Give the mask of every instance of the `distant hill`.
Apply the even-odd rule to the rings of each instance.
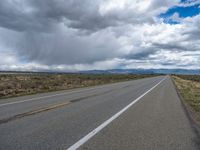
[[[39,73],[46,74],[46,73],[51,74],[60,74],[60,73],[64,74],[73,73],[90,74],[181,74],[188,75],[186,74],[196,75],[200,75],[200,69],[195,70],[179,69],[112,69],[108,70],[92,70],[84,71],[68,72],[64,72],[48,71],[42,72],[44,71],[25,72],[27,71],[0,71],[0,74],[35,74]]]
[[[185,74],[200,75],[200,70],[195,70],[179,69],[112,69],[110,70],[94,70],[84,71],[80,71],[79,73],[96,74]]]

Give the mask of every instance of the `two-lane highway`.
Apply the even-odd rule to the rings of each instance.
[[[132,81],[124,82],[73,90],[41,94],[30,96],[19,97],[0,101],[0,149],[5,150],[24,150],[49,149],[56,150],[74,149],[78,148],[83,149],[179,149],[192,150],[199,149],[198,144],[199,140],[190,123],[182,107],[179,99],[171,80],[168,76],[161,76],[159,77],[149,78]]]

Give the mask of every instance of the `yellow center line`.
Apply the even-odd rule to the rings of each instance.
[[[68,101],[67,102],[51,105],[46,107],[33,110],[23,113],[15,115],[11,117],[0,119],[0,124],[7,123],[7,122],[22,118],[28,116],[32,115],[46,111],[53,109],[54,109],[65,106],[71,103],[72,102]]]

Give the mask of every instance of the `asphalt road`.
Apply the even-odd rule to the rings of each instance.
[[[196,150],[200,149],[199,144],[200,140],[186,114],[183,108],[174,86],[169,76],[161,76],[159,77],[149,78],[132,81],[111,84],[80,89],[56,92],[13,98],[0,101],[0,150],[62,150],[80,148],[78,149],[105,150],[129,149],[140,150],[190,150]]]

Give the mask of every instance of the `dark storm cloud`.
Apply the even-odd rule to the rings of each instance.
[[[163,11],[176,3],[169,0],[162,1],[158,0],[145,0],[143,1],[129,0],[55,0],[0,0],[0,54],[2,49],[7,49],[14,52],[16,58],[10,57],[12,63],[18,60],[28,63],[36,63],[40,65],[31,68],[38,68],[42,65],[47,65],[42,68],[44,69],[49,66],[64,65],[68,65],[72,66],[77,64],[81,66],[86,65],[89,69],[91,64],[106,68],[108,64],[113,67],[119,66],[120,67],[125,66],[131,62],[138,63],[143,63],[147,60],[154,60],[162,65],[164,60],[158,61],[159,57],[155,57],[163,50],[170,51],[191,51],[198,50],[199,26],[199,19],[184,21],[187,27],[181,30],[177,27],[176,38],[170,34],[170,29],[174,26],[163,25],[156,17]],[[3,62],[9,62],[6,60],[0,62],[0,67]],[[173,39],[165,42],[165,38]],[[194,44],[192,39],[197,40]],[[194,22],[191,27],[190,22]],[[164,32],[162,38],[162,32]]]
[[[66,1],[62,0],[20,0],[16,1],[10,0],[0,1],[0,26],[17,32],[13,33],[8,33],[9,37],[5,41],[6,45],[11,49],[16,49],[19,56],[28,61],[34,61],[46,64],[64,64],[87,63],[120,57],[122,53],[118,51],[121,47],[117,38],[118,30],[110,31],[108,28],[119,25],[146,21],[147,16],[138,18],[135,14],[131,14],[130,10],[122,12],[122,10],[115,9],[114,11],[107,14],[102,15],[100,11],[100,5],[105,0],[90,1],[92,0],[70,0]],[[7,41],[13,41],[13,37],[17,40],[13,43]],[[153,20],[150,16],[148,20]],[[7,30],[1,32],[5,33]],[[89,31],[89,35],[86,31]]]
[[[152,59],[148,56],[155,54],[158,50],[157,49],[152,47],[153,48],[147,49],[149,48],[145,49],[141,50],[142,49],[138,50],[139,51],[135,53],[131,53],[125,56],[126,59],[132,59],[139,60],[143,60]]]
[[[176,50],[187,51],[188,49],[189,48],[180,45],[179,43],[175,42],[173,43],[169,43],[165,44],[159,43],[153,43],[153,45],[154,45],[156,49],[161,49],[172,50]]]
[[[34,61],[46,64],[63,64],[86,63],[90,63],[115,57],[118,57],[118,51],[114,51],[120,47],[113,33],[107,33],[106,31],[98,32],[98,29],[106,28],[110,24],[115,24],[111,19],[101,16],[98,11],[99,1],[95,1],[85,0],[84,2],[80,0],[70,0],[66,1],[60,0],[43,0],[15,1],[0,1],[0,26],[17,32],[8,33],[7,39],[3,42],[11,49],[15,49],[20,57],[21,56],[28,61]],[[86,34],[82,34],[82,31],[89,30],[95,33]],[[7,30],[2,29],[2,33],[6,34]],[[17,39],[13,42],[7,42],[9,41],[13,41],[13,38]]]
[[[30,30],[40,30],[40,31],[49,29],[57,23],[62,22],[69,27],[85,30],[94,31],[112,26],[130,23],[136,23],[149,22],[154,23],[153,17],[146,14],[145,15],[146,11],[150,12],[157,8],[162,7],[168,4],[168,1],[161,3],[157,0],[153,0],[152,3],[145,12],[138,12],[138,10],[132,10],[128,4],[126,9],[115,9],[112,11],[105,14],[102,14],[100,10],[103,3],[110,2],[103,0],[96,0],[94,1],[88,0],[53,0],[2,0],[0,2],[0,25],[3,27],[21,31]],[[138,15],[143,15],[142,17],[138,17]]]
[[[98,34],[94,34],[89,36],[81,36],[77,35],[72,31],[66,31],[60,30],[50,34],[44,33],[26,33],[23,37],[19,42],[20,48],[19,54],[26,56],[27,60],[35,61],[47,64],[65,64],[86,63],[90,63],[119,56],[120,53],[110,50],[114,49],[118,49],[119,45],[118,45],[116,40],[110,35],[105,36],[101,37],[102,35]],[[108,40],[110,42],[105,44]]]
[[[113,14],[110,16],[102,16],[99,12],[99,4],[100,0],[95,1],[87,0],[81,1],[83,0],[69,0],[65,1],[61,0],[31,0],[27,1],[23,0],[19,1],[6,0],[2,0],[0,3],[0,26],[14,30],[23,31],[35,31],[33,30],[40,31],[46,31],[47,29],[51,29],[56,24],[61,22],[65,23],[66,26],[79,29],[85,30],[94,31],[118,24],[120,16]]]
[[[37,9],[31,6],[30,5],[29,1],[17,1],[7,0],[4,0],[0,1],[0,26],[6,28],[13,30],[20,31],[27,31],[36,30],[45,31],[46,29],[51,27],[51,23],[49,23],[48,19],[46,19],[37,15]]]

